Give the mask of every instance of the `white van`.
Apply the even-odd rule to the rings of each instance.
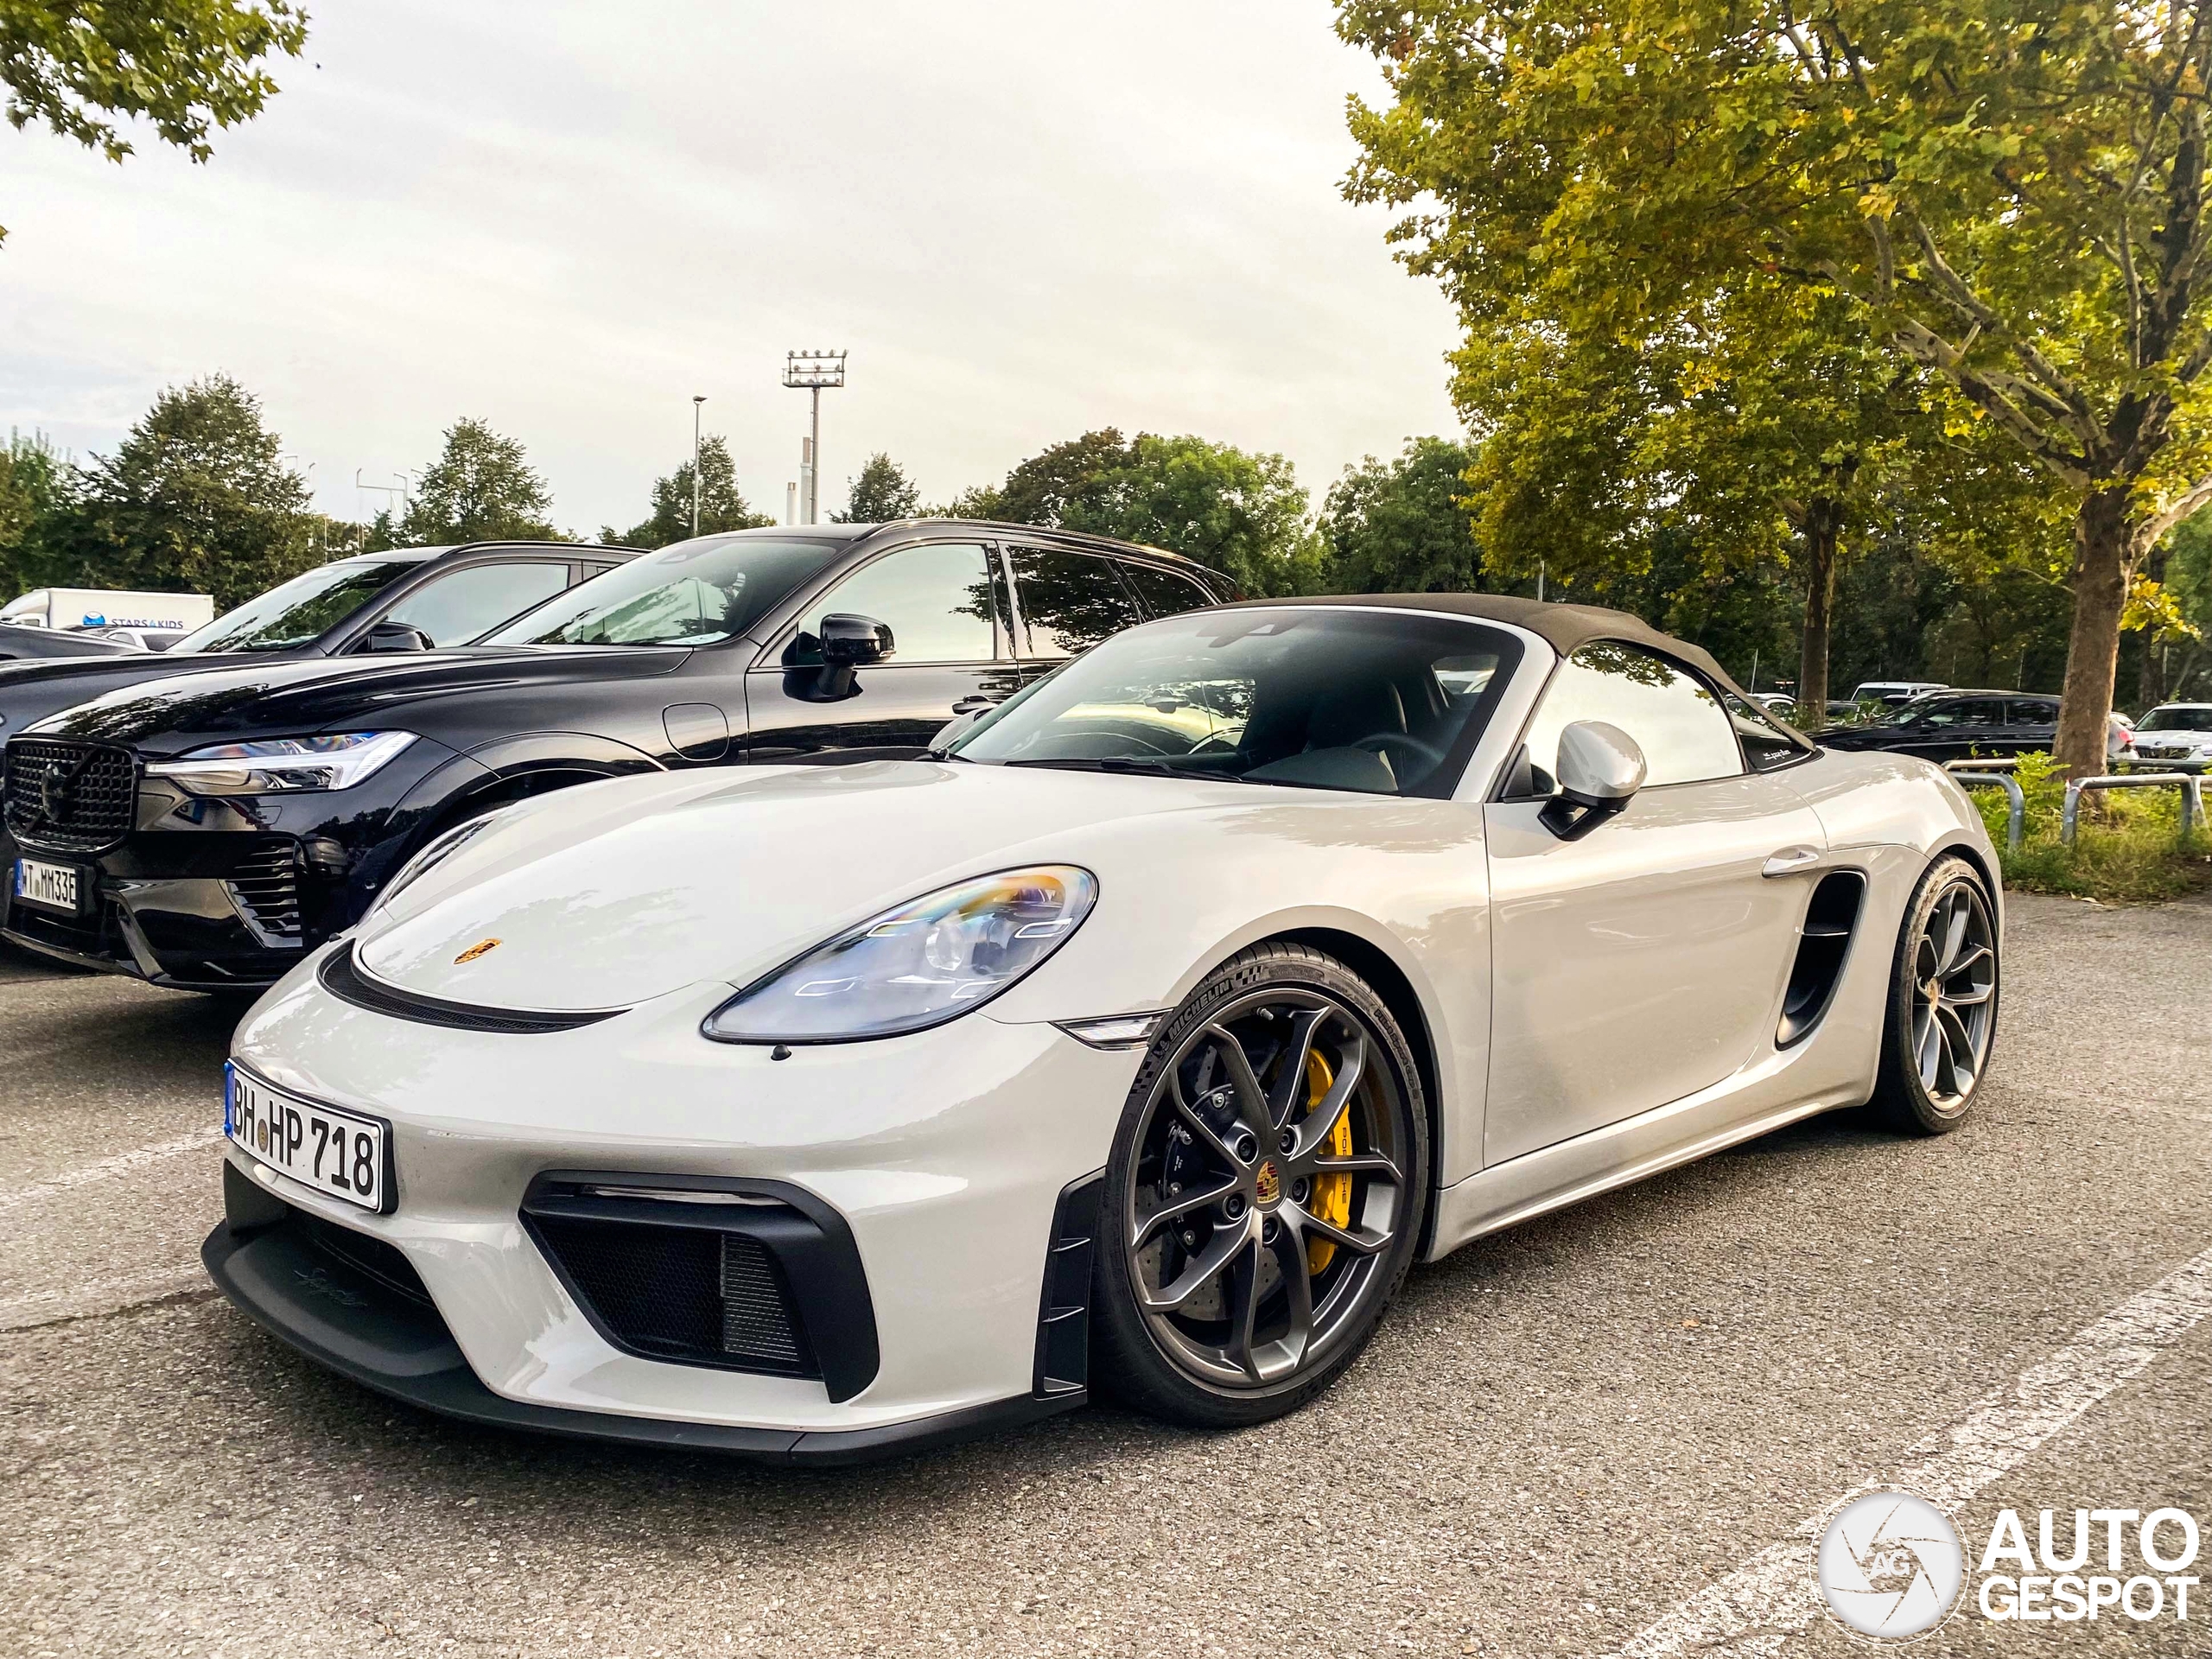
[[[213,620],[214,608],[212,598],[206,594],[83,589],[54,588],[33,590],[0,606],[0,623],[54,629],[93,629],[113,626],[147,630],[179,638]]]

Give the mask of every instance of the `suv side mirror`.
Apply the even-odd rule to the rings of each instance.
[[[387,620],[372,624],[354,650],[365,652],[424,652],[435,649],[435,641],[423,631],[409,624]]]
[[[821,626],[821,649],[823,663],[830,667],[847,669],[878,664],[896,654],[893,632],[887,624],[866,616],[847,613],[832,613],[823,616]]]
[[[1646,760],[1635,741],[1618,728],[1604,721],[1583,721],[1568,723],[1560,732],[1558,756],[1559,793],[1545,806],[1539,820],[1561,840],[1577,840],[1624,809],[1647,777]]]

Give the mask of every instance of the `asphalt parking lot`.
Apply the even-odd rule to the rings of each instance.
[[[196,1246],[219,1214],[216,1073],[235,1007],[0,959],[0,1654],[691,1656],[721,1653],[1837,1654],[1864,1651],[1834,1625],[1795,1616],[1770,1564],[1796,1558],[1808,1519],[1867,1481],[1961,1479],[1962,1533],[1979,1543],[1999,1508],[2212,1508],[2212,904],[2120,911],[2015,898],[1997,1066],[1969,1127],[1943,1141],[1904,1142],[1847,1116],[1821,1120],[1476,1245],[1414,1276],[1369,1354],[1317,1408],[1262,1430],[1205,1438],[1099,1407],[1013,1437],[876,1468],[792,1475],[692,1456],[620,1452],[448,1426],[316,1371],[217,1300],[198,1272]],[[1961,1616],[1914,1652],[2212,1654],[2197,1623],[1998,1625]]]

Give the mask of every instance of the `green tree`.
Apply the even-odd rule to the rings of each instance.
[[[1308,493],[1297,483],[1291,463],[1281,454],[1255,454],[1189,435],[1173,437],[1141,433],[1130,444],[1126,461],[1103,479],[1100,508],[1080,498],[1063,518],[1067,527],[1167,548],[1227,575],[1242,591],[1257,597],[1313,592],[1321,585],[1325,558],[1320,539],[1308,521]]]
[[[164,391],[109,459],[95,458],[50,514],[25,584],[205,592],[224,610],[297,573],[315,561],[306,480],[280,460],[281,438],[264,426],[259,402],[229,376],[219,375]]]
[[[544,516],[552,499],[545,482],[528,464],[523,444],[499,434],[481,421],[465,417],[447,430],[442,456],[424,472],[397,529],[401,545],[436,545],[499,538],[556,539],[556,533]]]
[[[1386,462],[1371,455],[1346,471],[1328,493],[1318,527],[1328,555],[1327,585],[1337,592],[1356,593],[1480,591],[1484,563],[1471,525],[1473,508],[1465,480],[1476,455],[1468,446],[1436,436],[1409,440],[1399,457]]]
[[[767,526],[776,521],[753,511],[739,489],[733,460],[725,437],[709,434],[700,442],[698,457],[697,533],[703,535]],[[624,533],[607,525],[601,531],[601,540],[652,550],[689,537],[693,532],[693,463],[686,459],[669,475],[656,480],[651,492],[652,511],[647,519]]]
[[[74,474],[41,433],[25,435],[12,430],[7,447],[0,452],[0,600],[14,597],[37,583],[29,574],[41,563],[42,546],[60,509],[69,500]]]
[[[237,125],[259,111],[277,85],[259,65],[276,53],[297,56],[306,42],[307,14],[288,0],[123,0],[123,3],[83,4],[64,0],[0,0],[0,86],[6,87],[6,118],[18,130],[35,121],[119,162],[133,152],[113,118],[143,119],[162,142],[184,149],[196,163],[210,158],[212,129]]]
[[[867,524],[883,523],[919,516],[919,492],[906,474],[887,454],[879,452],[869,459],[856,479],[850,481],[848,507],[843,514],[831,514],[831,522]]]
[[[1342,0],[1338,30],[1383,59],[1394,105],[1353,111],[1362,156],[1348,186],[1357,198],[1425,206],[1394,232],[1413,268],[1442,276],[1477,347],[1528,317],[1571,317],[1577,331],[1632,337],[1689,296],[1767,273],[1859,301],[1886,350],[1937,375],[2040,467],[2073,506],[2070,626],[2058,753],[2076,772],[2101,766],[2121,622],[2134,572],[2166,530],[2212,498],[2208,259],[2206,92],[2212,67],[2212,0],[2095,4],[2064,0]]]
[[[972,486],[962,492],[946,505],[918,507],[915,516],[925,518],[1014,522],[1006,512],[1003,494],[998,486],[986,485]]]
[[[1121,491],[1124,475],[1134,458],[1134,449],[1118,429],[1108,427],[1050,447],[1016,465],[996,495],[994,516],[1006,522],[1077,527],[1077,519],[1094,524],[1117,519],[1124,508]]]

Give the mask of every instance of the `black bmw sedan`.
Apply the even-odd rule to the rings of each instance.
[[[820,762],[913,757],[947,721],[989,706],[1120,627],[1232,597],[1226,580],[1173,554],[1060,532],[951,520],[743,531],[682,542],[569,589],[466,649],[251,664],[125,686],[39,721],[6,743],[3,817],[16,847],[6,895],[4,937],[35,951],[184,989],[246,989],[273,982],[308,950],[353,922],[410,857],[474,817],[537,792],[636,771],[721,764]]]

